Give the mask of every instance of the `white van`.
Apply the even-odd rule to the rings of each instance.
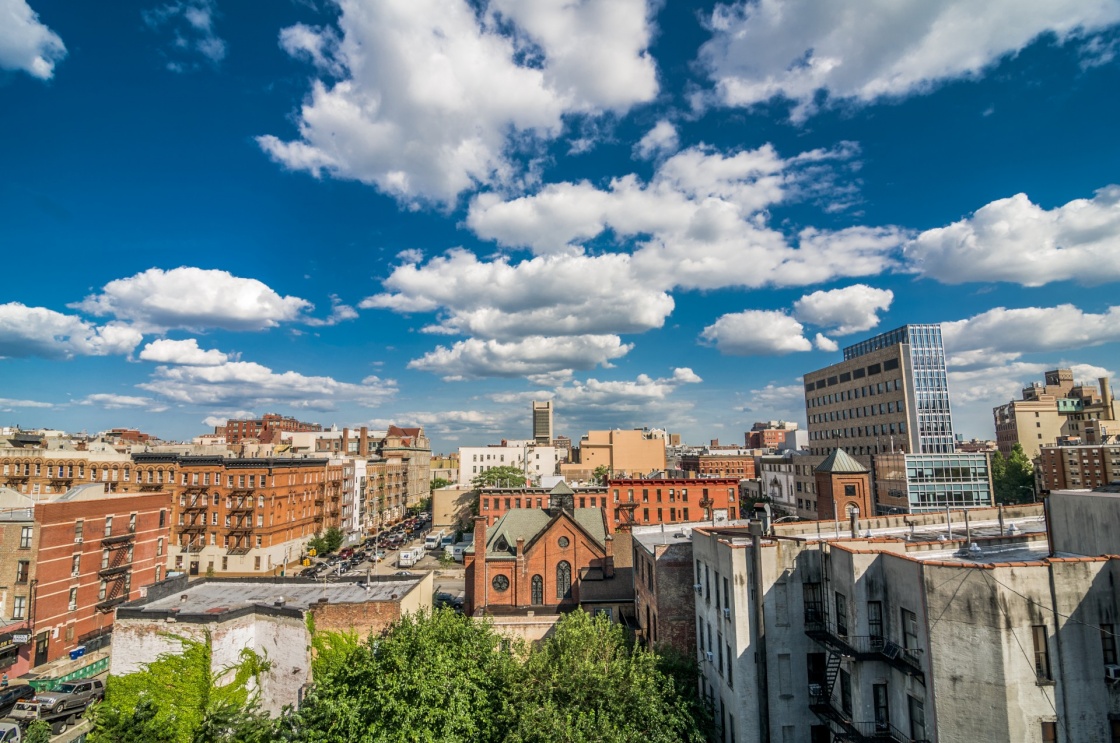
[[[426,551],[433,551],[439,549],[442,545],[445,534],[444,530],[439,530],[430,532],[425,536],[424,547]]]

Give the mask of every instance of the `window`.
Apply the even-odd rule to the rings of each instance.
[[[1032,628],[1032,636],[1034,655],[1034,662],[1036,675],[1039,680],[1052,680],[1048,649],[1048,642],[1046,625],[1034,625]]]
[[[14,599],[12,619],[21,619],[25,618],[26,604],[26,596],[16,596]]]
[[[1057,739],[1057,726],[1056,722],[1041,722],[1041,738],[1043,743],[1056,743]]]
[[[28,525],[21,528],[20,542],[19,549],[30,549],[33,532],[33,527]]]
[[[76,576],[80,574],[80,567],[81,557],[80,553],[72,555],[72,576]]]
[[[1111,624],[1102,624],[1100,629],[1101,637],[1103,661],[1106,665],[1117,664],[1117,655],[1116,638],[1113,631],[1115,625]]]
[[[162,579],[162,572],[163,566],[158,563],[155,567],[155,581],[158,582]]]
[[[543,579],[541,575],[534,575],[531,580],[531,605],[543,605]]]
[[[563,600],[571,597],[571,583],[572,579],[571,566],[567,561],[561,561],[557,564],[556,571],[556,596],[558,600]]]
[[[107,537],[112,535],[112,530],[113,516],[105,516],[104,535]]]
[[[869,635],[873,638],[883,638],[883,625],[882,606],[881,602],[876,601],[868,602],[868,617]]]
[[[917,618],[915,613],[902,608],[901,613],[903,632],[903,646],[907,649],[918,649],[917,623]]]
[[[839,678],[841,705],[842,710],[846,715],[850,717],[852,713],[852,703],[851,680],[850,674],[842,668],[839,672]]]
[[[910,737],[914,740],[926,740],[926,730],[924,714],[924,705],[922,701],[915,697],[909,695],[908,700],[910,723]]]
[[[886,684],[874,684],[873,689],[874,719],[876,727],[876,733],[890,732],[889,696]]]
[[[27,583],[30,563],[26,560],[19,560],[17,564],[16,583]]]
[[[845,636],[848,634],[847,607],[846,597],[839,592],[835,592],[836,627],[837,633],[841,636]]]
[[[166,524],[166,510],[162,508],[159,512],[159,528],[164,528]]]
[[[69,592],[69,610],[74,612],[77,608],[77,597],[78,591],[77,587],[72,587]]]

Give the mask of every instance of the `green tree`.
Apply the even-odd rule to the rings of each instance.
[[[504,465],[491,468],[479,474],[471,481],[474,488],[495,487],[523,487],[526,482],[526,474],[520,467]]]
[[[108,677],[105,700],[92,708],[93,729],[90,734],[91,743],[116,743],[121,740],[139,743],[264,743],[271,739],[272,723],[257,707],[256,693],[250,691],[250,679],[259,679],[269,664],[250,649],[243,649],[238,663],[215,673],[211,671],[211,646],[209,636],[202,642],[171,635],[181,646],[183,652],[165,654],[135,673]],[[219,684],[217,679],[233,676],[227,683]]]
[[[592,480],[599,485],[606,485],[611,473],[610,468],[605,465],[599,465],[592,471]]]
[[[324,532],[315,534],[308,542],[308,548],[315,550],[318,555],[322,555],[335,552],[342,544],[344,540],[342,532],[337,527],[330,527]]]
[[[696,678],[683,665],[677,673],[667,673],[660,665],[658,654],[633,644],[622,627],[603,615],[593,617],[579,609],[558,621],[554,634],[530,655],[525,667],[525,677],[517,697],[519,705],[518,725],[507,739],[510,743],[592,743],[600,740],[621,743],[677,743],[681,741],[703,742],[711,731],[704,717],[697,712],[702,709],[689,695],[695,696]]]
[[[434,490],[445,488],[453,484],[453,482],[442,477],[437,476],[431,481],[430,492],[434,494]]]
[[[286,739],[312,743],[413,743],[503,741],[513,722],[513,705],[521,688],[517,681],[520,665],[488,623],[467,618],[445,608],[403,618],[383,636],[362,641],[350,634],[326,633],[313,635],[315,686],[302,707],[284,723]]]
[[[1013,504],[1033,501],[1035,497],[1033,466],[1031,462],[1026,456],[1020,444],[1016,443],[1013,447],[1010,456],[1004,458],[1000,452],[994,452],[991,459],[991,471],[995,500],[1001,504]]]

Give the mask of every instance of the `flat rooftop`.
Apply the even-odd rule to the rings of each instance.
[[[127,607],[130,611],[145,613],[164,613],[177,608],[180,615],[221,614],[256,607],[274,608],[280,600],[286,609],[305,610],[324,599],[329,603],[359,603],[397,600],[413,590],[424,576],[383,576],[383,580],[372,580],[366,588],[365,582],[349,581],[330,582],[291,580],[271,582],[224,580],[208,580],[190,584],[185,589],[147,603],[135,603]]]

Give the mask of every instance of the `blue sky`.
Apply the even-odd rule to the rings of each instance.
[[[557,433],[577,438],[590,428],[662,426],[693,442],[737,442],[756,419],[805,419],[799,375],[840,359],[838,348],[907,322],[944,322],[957,431],[992,438],[991,410],[1051,367],[1070,366],[1085,380],[1120,370],[1120,144],[1120,0],[992,1],[932,0],[821,2],[766,0],[727,4],[612,0],[432,0],[115,3],[0,0],[0,242],[6,271],[0,301],[0,424],[93,431],[128,425],[170,439],[190,438],[226,417],[277,412],[338,426],[424,425],[437,451],[529,435],[529,400],[554,399]]]

